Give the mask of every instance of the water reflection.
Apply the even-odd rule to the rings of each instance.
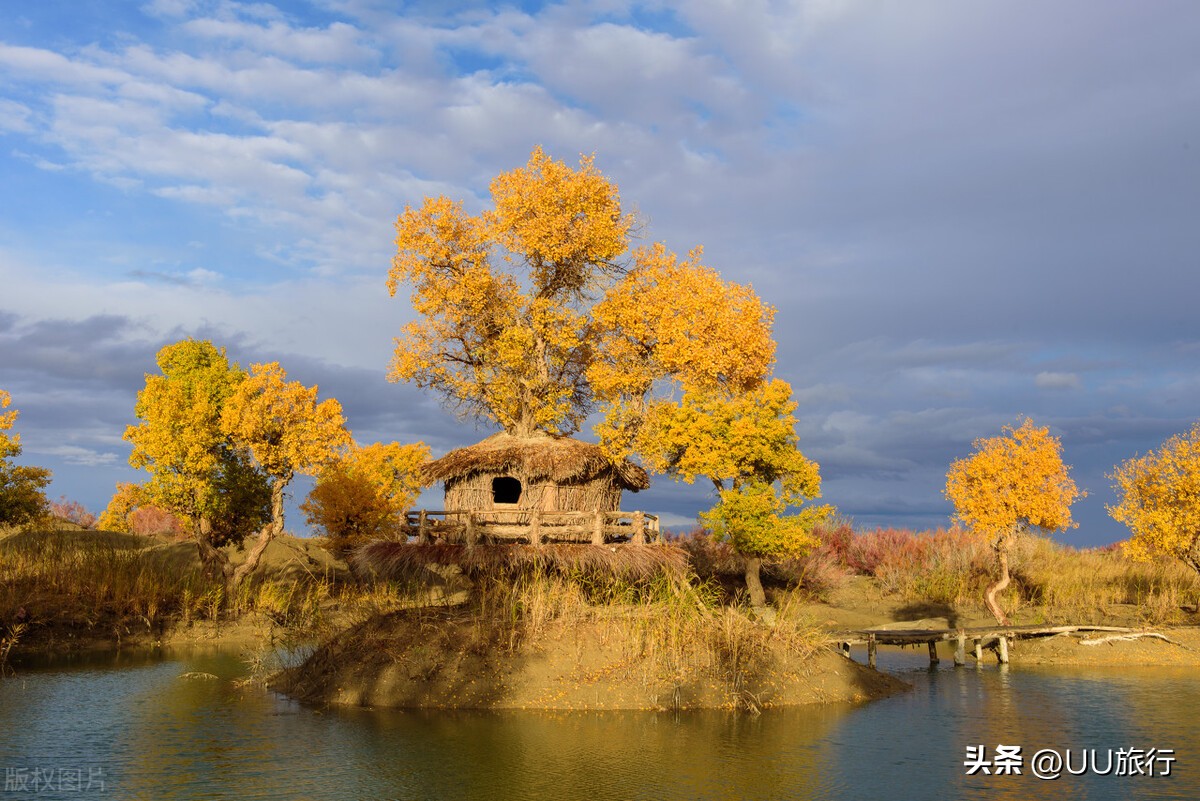
[[[1188,763],[1200,738],[1200,725],[1192,717],[1200,692],[1188,672],[1163,669],[1101,671],[928,667],[919,656],[880,653],[880,664],[914,684],[913,692],[867,705],[770,711],[757,717],[719,711],[668,715],[637,713],[466,713],[312,709],[263,691],[236,686],[244,668],[234,652],[194,651],[155,657],[125,655],[46,668],[23,666],[17,677],[0,682],[0,767],[8,771],[31,767],[100,768],[110,797],[139,799],[254,798],[335,799],[766,799],[1003,797],[1007,798],[1200,798],[1198,772]],[[963,764],[967,745],[1020,745],[1027,758],[1037,749],[1175,748],[1177,760],[1171,777],[1067,776],[1049,783],[1021,776],[966,776]],[[81,798],[81,793],[49,789],[27,794],[6,787],[5,797]],[[180,679],[190,670],[214,674],[212,679]]]

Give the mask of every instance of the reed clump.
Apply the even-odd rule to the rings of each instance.
[[[340,592],[340,587],[327,576],[305,575],[277,579],[259,578],[245,583],[229,598],[223,578],[204,570],[194,545],[131,534],[82,530],[26,530],[0,539],[0,631],[12,631],[20,623],[23,643],[57,638],[66,633],[119,643],[128,635],[158,637],[170,628],[202,622],[217,623],[257,611],[281,626],[313,629],[318,623],[325,605]],[[10,651],[18,638],[5,637]]]
[[[1012,563],[1021,602],[1069,612],[1072,616],[1085,622],[1099,622],[1107,608],[1118,605],[1133,607],[1136,617],[1145,624],[1179,624],[1187,622],[1195,612],[1200,595],[1200,582],[1195,573],[1176,560],[1165,557],[1139,562],[1126,556],[1119,547],[1076,549],[1056,543],[1044,537],[1026,536],[1016,542]]]

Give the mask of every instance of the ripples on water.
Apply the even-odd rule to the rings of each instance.
[[[107,657],[51,667],[27,667],[0,683],[0,768],[6,772],[3,799],[469,799],[924,799],[995,797],[1021,799],[1200,799],[1198,696],[1194,672],[1163,669],[1088,671],[970,668],[928,670],[923,653],[881,653],[881,665],[914,684],[914,691],[876,703],[770,711],[758,717],[729,713],[465,713],[311,709],[266,692],[234,685],[245,669],[233,653],[191,651],[163,657]],[[966,776],[963,764],[966,745],[1021,745],[1026,756],[1041,748],[1173,748],[1177,759],[1171,777],[1080,776],[1045,782],[1028,776]],[[87,793],[62,785],[67,775],[86,783],[90,774],[94,785]],[[35,768],[51,778],[39,790],[27,789]],[[216,674],[216,679],[181,679],[189,670]]]

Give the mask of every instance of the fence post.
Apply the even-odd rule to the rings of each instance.
[[[645,526],[645,517],[643,511],[635,511],[633,514],[633,523],[634,533],[632,538],[633,544],[645,544],[647,540]]]
[[[541,533],[540,533],[542,514],[541,510],[536,509],[531,511],[531,516],[529,526],[529,532],[530,544],[536,546],[541,545]]]
[[[604,545],[604,512],[597,510],[594,516],[591,541],[593,545]]]
[[[477,534],[475,512],[468,512],[465,533],[466,547],[471,548],[476,544]]]
[[[428,522],[427,511],[423,509],[419,512],[418,537],[418,543],[423,545],[430,543],[430,538],[428,528]]]

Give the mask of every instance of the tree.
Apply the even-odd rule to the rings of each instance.
[[[322,528],[330,541],[330,549],[342,557],[352,548],[367,541],[397,535],[402,529],[401,515],[413,505],[422,487],[420,469],[429,458],[429,449],[422,443],[403,445],[394,442],[389,444],[377,443],[363,447],[353,447],[322,470],[314,487],[301,507],[309,524]]]
[[[12,464],[11,459],[22,454],[19,434],[9,434],[19,414],[16,409],[4,413],[11,403],[11,397],[7,391],[0,390],[0,525],[19,526],[44,517],[49,511],[49,502],[43,490],[50,482],[52,474],[48,469],[30,466],[20,466]]]
[[[634,251],[632,269],[596,305],[591,333],[595,340],[594,357],[586,376],[607,415],[597,429],[603,444],[615,458],[639,452],[638,432],[657,407],[676,405],[674,397],[680,393],[722,394],[731,398],[757,389],[769,378],[776,348],[770,332],[775,310],[760,300],[750,287],[722,280],[716,271],[702,264],[702,248],[694,248],[683,261],[659,243]]]
[[[466,215],[461,203],[442,197],[426,199],[421,209],[406,208],[396,222],[396,249],[387,286],[394,297],[400,282],[412,283],[412,303],[420,318],[406,325],[397,341],[390,379],[411,381],[437,392],[451,407],[498,424],[513,434],[526,435],[538,429],[554,433],[576,432],[590,408],[590,394],[582,375],[591,361],[587,309],[594,295],[622,269],[613,261],[625,251],[632,218],[622,213],[616,186],[607,181],[585,156],[576,171],[534,149],[527,166],[496,177],[490,184],[494,207],[477,216]],[[508,273],[497,264],[503,265],[518,265],[519,274]]]
[[[115,491],[108,504],[98,517],[95,526],[97,530],[121,533],[131,533],[130,514],[143,505],[145,501],[142,485],[129,482],[118,482]]]
[[[1078,490],[1062,460],[1060,440],[1049,434],[1049,428],[1037,428],[1027,417],[1019,428],[1004,427],[1002,436],[975,440],[975,451],[970,457],[954,461],[948,471],[945,495],[954,505],[958,519],[976,531],[995,538],[993,545],[997,554],[997,578],[985,591],[985,604],[1000,625],[1009,625],[1009,620],[997,602],[997,596],[1010,582],[1008,556],[1012,538],[1032,526],[1048,531],[1057,531],[1076,526],[1070,515],[1070,504],[1087,494]]]
[[[54,517],[60,520],[77,525],[82,529],[94,529],[97,518],[82,503],[69,499],[64,495],[60,495],[59,500],[49,503],[49,513]]]
[[[225,405],[221,415],[222,428],[234,445],[250,454],[256,467],[267,477],[270,490],[271,523],[263,528],[259,540],[232,577],[235,585],[256,568],[263,552],[272,539],[282,533],[284,525],[284,490],[297,473],[313,474],[351,443],[339,402],[333,399],[317,402],[318,388],[287,381],[285,372],[278,363],[252,364],[250,375],[240,383]]]
[[[716,505],[702,516],[718,538],[729,539],[735,550],[746,558],[746,581],[752,607],[761,608],[767,604],[760,577],[762,561],[801,554],[818,544],[812,528],[833,510],[828,506],[803,506],[808,501],[820,497],[819,467],[798,450],[791,386],[777,378],[737,395],[697,391],[686,393],[678,404],[659,402],[652,404],[635,440],[650,469],[690,483],[703,474],[714,483],[719,499]],[[798,513],[788,515],[787,509],[802,507]]]
[[[725,281],[702,262],[703,250],[696,247],[682,260],[659,242],[626,254],[634,220],[622,212],[617,187],[598,173],[591,158],[582,157],[576,170],[534,149],[526,166],[497,177],[491,184],[493,208],[473,216],[447,197],[427,198],[421,209],[406,208],[397,221],[397,250],[387,284],[393,297],[401,283],[410,283],[416,317],[397,338],[390,379],[412,381],[435,392],[458,411],[498,425],[518,437],[537,431],[571,435],[597,407],[605,417],[596,430],[609,458],[642,458],[650,470],[692,480],[698,471],[729,495],[716,519],[749,558],[748,578],[755,601],[763,599],[757,571],[760,559],[801,550],[810,539],[802,532],[819,511],[805,511],[796,523],[780,516],[783,510],[819,495],[817,468],[797,451],[789,387],[769,382],[776,347],[770,333],[774,311],[748,287]],[[788,534],[775,544],[733,507],[753,483],[772,488],[776,502],[754,521],[776,520]],[[703,446],[671,441],[669,426],[709,415],[710,438]],[[764,461],[737,460],[732,454],[756,450],[771,454]],[[769,396],[774,405],[766,416],[751,406]],[[688,461],[706,461],[705,469],[693,471]]]
[[[1109,475],[1121,499],[1117,505],[1107,507],[1111,516],[1129,527],[1134,535],[1124,546],[1127,553],[1140,560],[1157,553],[1170,554],[1200,574],[1200,423],[1196,423],[1188,433],[1173,436],[1163,443],[1158,450],[1125,461]]]
[[[247,375],[237,364],[230,365],[225,350],[206,340],[187,339],[163,347],[155,357],[162,375],[147,374],[145,388],[139,392],[134,413],[144,422],[127,428],[124,438],[134,446],[129,459],[131,466],[147,470],[152,477],[140,490],[145,504],[159,506],[189,521],[206,562],[220,559],[212,550],[234,537],[228,527],[228,516],[238,513],[229,494],[246,495],[246,481],[257,481],[259,498],[265,491],[265,477],[248,474],[244,468],[245,457],[239,454],[221,425],[223,409]],[[252,511],[244,513],[255,529],[265,521]],[[214,531],[214,520],[222,517],[221,531]]]

